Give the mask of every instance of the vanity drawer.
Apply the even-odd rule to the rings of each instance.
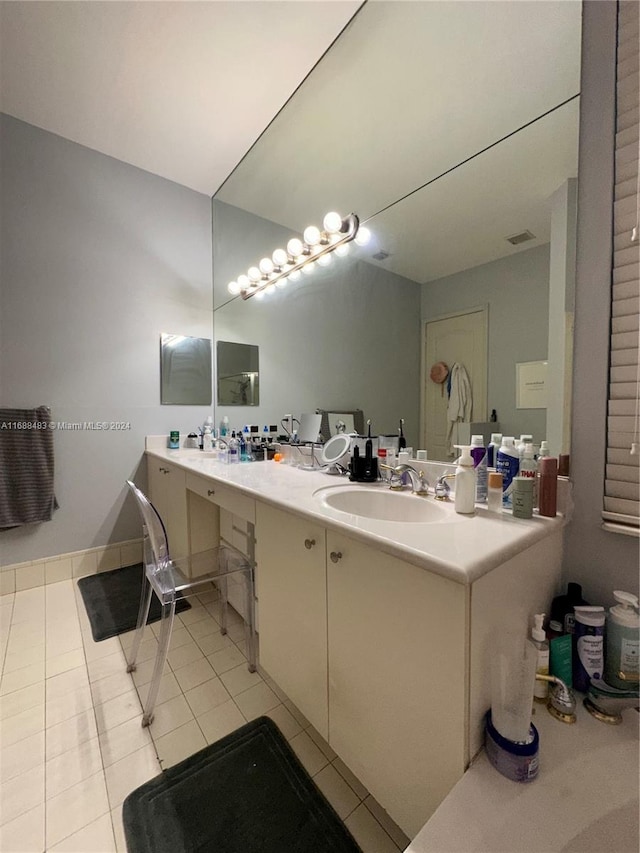
[[[239,493],[234,489],[225,487],[209,479],[187,472],[186,479],[186,488],[196,493],[233,514],[251,523],[255,523],[255,501]]]

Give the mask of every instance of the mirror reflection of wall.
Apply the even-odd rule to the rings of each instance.
[[[259,346],[218,340],[216,346],[217,400],[218,406],[259,406]]]
[[[566,335],[572,309],[572,267],[577,159],[580,23],[580,3],[371,3],[363,9],[216,196],[213,204],[215,336],[259,342],[272,379],[263,383],[262,421],[279,419],[285,412],[359,406],[371,417],[375,432],[393,433],[404,416],[408,445],[425,447],[425,326],[428,321],[482,307],[488,311],[487,397],[478,401],[476,421],[495,409],[506,434],[530,432],[540,441],[551,427],[560,436],[551,451],[560,452],[568,407],[564,407]],[[365,216],[374,240],[368,247],[351,247],[350,255],[261,301],[232,299],[225,285],[313,222],[319,224],[328,209]],[[548,359],[559,358],[559,388],[551,405],[563,412],[557,427],[544,411],[516,409],[516,363]],[[325,152],[312,170],[308,164],[320,147]],[[387,88],[397,95],[380,100]],[[504,88],[515,87],[511,98]]]
[[[161,346],[160,372],[161,378],[161,405],[211,405],[212,393],[211,340],[209,339],[162,333],[160,342]]]

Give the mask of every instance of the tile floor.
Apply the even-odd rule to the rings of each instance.
[[[0,850],[4,853],[43,853],[106,853],[126,851],[121,820],[121,804],[129,792],[161,771],[255,717],[266,714],[274,719],[307,769],[366,853],[398,853],[409,842],[342,762],[268,677],[247,670],[244,654],[244,629],[239,617],[231,618],[228,636],[219,633],[217,596],[214,590],[192,600],[192,609],[176,617],[169,658],[151,728],[142,729],[140,700],[148,688],[156,646],[154,631],[148,629],[133,677],[126,673],[124,651],[132,641],[132,633],[95,644],[75,580],[67,580],[0,597]]]

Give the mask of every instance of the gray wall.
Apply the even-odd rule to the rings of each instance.
[[[258,302],[255,297],[243,302],[239,297],[215,310],[215,339],[260,345],[260,407],[216,407],[216,421],[228,414],[231,428],[248,424],[279,424],[285,413],[299,415],[320,408],[363,408],[365,418],[371,418],[373,432],[396,433],[400,416],[406,419],[407,442],[417,448],[419,421],[420,336],[419,315],[420,290],[415,283],[351,256],[335,259],[331,268],[319,269]],[[214,255],[214,281],[217,305],[224,299],[225,284],[292,236],[282,227],[235,207],[216,201],[214,205],[214,247],[220,244],[220,251]]]
[[[572,471],[575,512],[565,536],[564,579],[582,581],[587,599],[594,603],[611,604],[613,588],[638,592],[638,539],[602,530],[601,519],[606,437],[611,261],[611,237],[615,116],[616,3],[591,0],[583,4],[583,61],[580,138],[575,335],[573,383]]]
[[[123,431],[55,431],[54,438],[56,461],[56,492],[60,507],[50,522],[0,532],[0,559],[4,565],[139,537],[140,525],[134,507],[124,504],[124,479],[136,474],[144,484],[144,466],[140,466],[145,434],[191,429],[212,412],[208,407],[159,406],[159,336],[161,331],[212,338],[211,224],[210,198],[6,116],[1,116],[1,130],[0,405],[14,407],[51,406],[54,420],[67,422],[106,421],[130,422],[131,429]]]
[[[549,245],[546,244],[424,284],[422,288],[421,316],[423,323],[448,314],[467,310],[484,305],[488,305],[488,371],[487,402],[488,414],[496,408],[503,434],[518,436],[523,433],[532,433],[536,442],[546,438],[546,409],[516,409],[516,363],[547,359],[549,287]]]

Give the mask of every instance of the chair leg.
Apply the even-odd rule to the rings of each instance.
[[[143,566],[143,591],[141,597],[135,634],[133,644],[128,658],[126,671],[130,673],[136,670],[136,661],[148,617],[150,607],[152,592],[152,588],[147,579],[145,570]]]
[[[149,726],[153,719],[153,712],[168,653],[175,612],[176,603],[175,599],[162,605],[158,648],[152,678],[147,697],[144,705],[142,723],[143,727]]]
[[[228,597],[227,578],[223,577],[219,579],[220,610],[220,620],[221,634],[226,635],[227,633],[227,615]]]
[[[245,634],[247,646],[247,650],[248,668],[250,672],[255,672],[257,663],[255,621],[255,603],[253,577],[253,570],[250,568],[245,576],[245,609],[246,613],[245,624]]]

